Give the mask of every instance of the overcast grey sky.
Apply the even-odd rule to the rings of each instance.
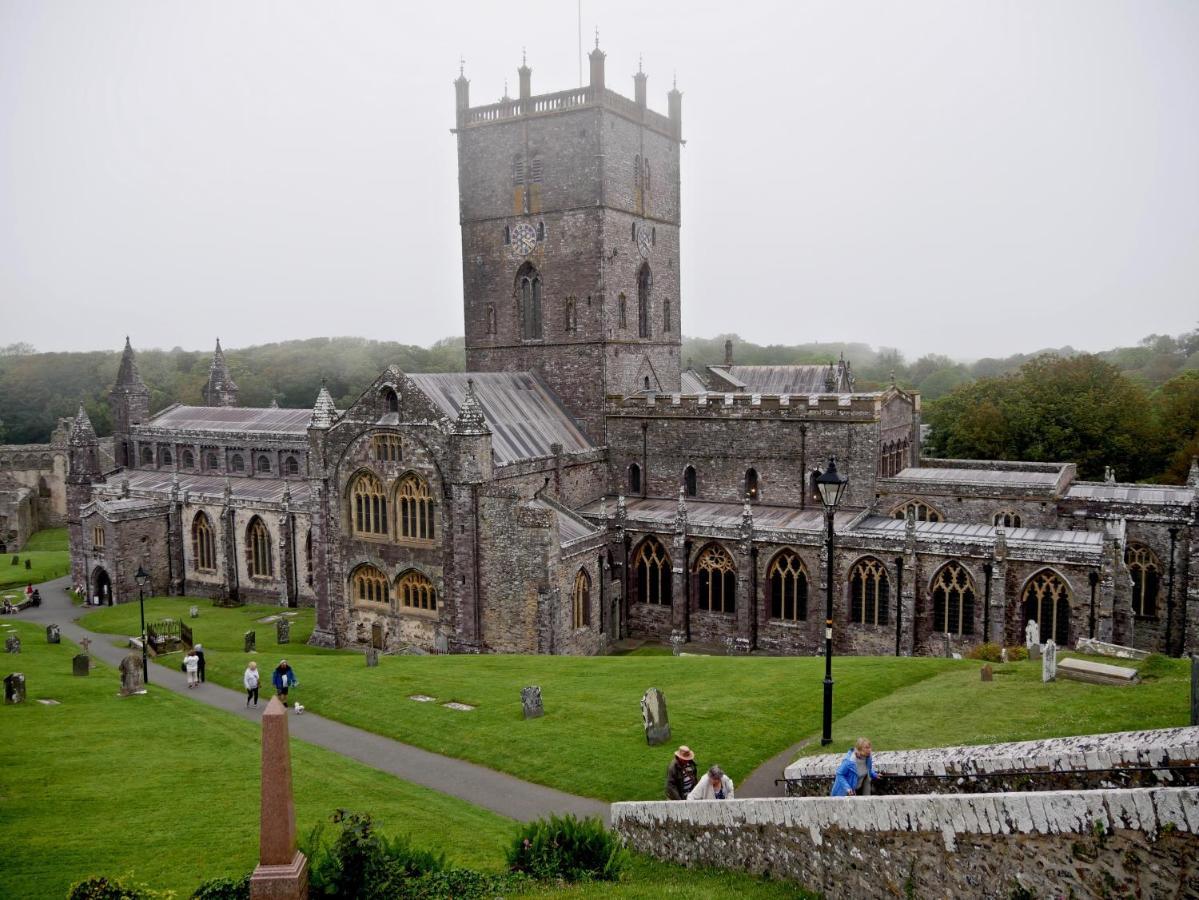
[[[643,54],[651,105],[662,110],[673,72],[684,95],[682,304],[684,333],[703,336],[732,331],[759,342],[853,340],[968,358],[1067,344],[1090,350],[1192,328],[1199,317],[1199,1],[1083,0],[732,3],[583,0],[584,43],[599,28],[611,85],[630,96],[639,54]],[[501,2],[184,2],[180,0],[0,0],[0,344],[25,340],[42,350],[117,348],[128,332],[137,346],[208,348],[217,334],[228,347],[310,336],[351,334],[423,344],[463,332],[452,83],[462,54],[474,104],[498,100],[526,46],[536,94],[578,83],[576,3],[569,0]]]

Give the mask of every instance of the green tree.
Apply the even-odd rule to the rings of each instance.
[[[1166,468],[1161,479],[1168,483],[1184,483],[1188,473],[1191,459],[1199,454],[1199,371],[1186,371],[1162,385],[1153,395],[1153,403],[1158,425],[1161,454],[1166,460]]]

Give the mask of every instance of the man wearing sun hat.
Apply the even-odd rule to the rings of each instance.
[[[667,769],[665,787],[666,799],[671,800],[685,800],[698,781],[697,770],[694,754],[688,746],[684,745],[677,749]]]

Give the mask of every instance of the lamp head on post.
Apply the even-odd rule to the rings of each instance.
[[[143,567],[139,564],[139,567],[134,577],[140,589],[144,590],[148,584],[150,579],[150,574],[145,571]]]
[[[838,507],[849,481],[848,477],[839,475],[836,468],[835,457],[830,457],[827,469],[816,478],[816,483],[825,511],[831,513]]]

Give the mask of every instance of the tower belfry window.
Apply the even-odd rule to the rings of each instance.
[[[540,157],[535,157],[530,161],[529,170],[529,183],[541,183],[543,174],[543,165]]]
[[[538,271],[530,263],[525,263],[518,272],[516,285],[519,307],[518,311],[521,327],[521,335],[523,339],[542,339],[542,283]]]
[[[651,336],[650,305],[652,290],[652,273],[647,262],[641,266],[638,276],[638,337],[647,338]]]
[[[525,161],[523,155],[519,154],[514,157],[513,172],[513,182],[514,186],[522,186],[525,182]]]

